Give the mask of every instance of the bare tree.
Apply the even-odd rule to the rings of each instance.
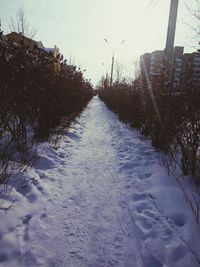
[[[199,42],[200,28],[200,2],[199,0],[195,0],[194,3],[194,5],[192,7],[188,4],[186,4],[186,7],[188,11],[192,17],[193,19],[193,23],[186,23],[188,22],[184,23],[187,25],[193,30],[194,34],[194,38],[198,40]]]
[[[35,28],[30,27],[30,25],[26,17],[25,12],[23,7],[20,7],[17,12],[16,11],[15,17],[11,17],[9,26],[10,30],[16,32],[20,33],[24,36],[28,37],[32,39],[37,33],[37,29]]]
[[[115,69],[116,81],[119,82],[120,82],[123,76],[123,71],[124,67],[123,64],[118,61],[116,61],[115,65]]]
[[[140,64],[139,60],[134,59],[132,62],[133,66],[132,64],[133,68],[133,79],[136,80],[140,77]]]
[[[3,34],[3,32],[1,28],[1,17],[0,20],[0,40],[2,38]]]

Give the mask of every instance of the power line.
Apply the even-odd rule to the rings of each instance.
[[[156,5],[157,5],[158,1],[159,0],[150,0],[148,5],[146,9],[147,11],[150,10],[150,11],[153,10]]]

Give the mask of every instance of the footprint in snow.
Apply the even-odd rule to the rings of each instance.
[[[159,217],[158,214],[155,213],[149,210],[144,210],[143,214],[147,217],[151,218],[152,219],[156,219],[154,220],[159,221]]]
[[[45,213],[44,213],[40,215],[40,219],[42,219],[42,220],[46,218],[47,218],[47,214]]]
[[[137,176],[141,179],[147,179],[151,177],[152,173],[142,173]]]
[[[0,253],[0,263],[2,263],[8,260],[8,255],[5,253]]]
[[[143,203],[141,203],[137,205],[136,208],[137,213],[141,214],[146,208],[146,205]]]
[[[152,229],[154,224],[153,220],[151,220],[151,219],[144,216],[141,216],[140,219],[138,217],[138,223],[137,223],[142,232],[148,232]]]
[[[136,201],[139,201],[147,199],[147,194],[143,193],[139,194],[137,194],[132,198]]]
[[[34,203],[38,198],[37,194],[33,193],[35,192],[31,192],[25,195],[26,199],[27,198],[30,203]]]
[[[184,255],[188,252],[184,250],[186,249],[185,248],[181,246],[176,246],[178,247],[173,247],[170,252],[170,257],[172,262],[177,262],[184,257]]]
[[[126,207],[126,205],[125,201],[119,201],[119,206],[123,209],[127,208]]]
[[[186,224],[187,220],[186,216],[182,214],[178,214],[180,213],[176,214],[175,214],[171,216],[171,219],[174,224],[179,227],[182,227]]]
[[[157,259],[152,255],[149,255],[145,262],[146,262],[145,265],[147,267],[163,267],[163,264]]]

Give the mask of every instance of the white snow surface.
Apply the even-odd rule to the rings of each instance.
[[[195,267],[200,266],[200,227],[196,224],[189,206],[184,200],[182,194],[176,186],[174,180],[167,175],[165,170],[160,164],[159,155],[149,143],[138,136],[134,130],[130,129],[118,120],[117,116],[108,110],[104,103],[95,97],[81,115],[63,136],[57,150],[44,143],[39,146],[40,158],[29,172],[22,175],[9,195],[5,192],[0,194],[0,267],[34,267],[38,266],[51,267],[165,267]]]

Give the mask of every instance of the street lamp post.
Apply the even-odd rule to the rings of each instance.
[[[111,49],[112,51],[112,58],[111,69],[110,82],[110,86],[112,86],[113,78],[114,63],[115,52],[117,49],[118,48],[126,41],[124,40],[122,40],[120,44],[114,49],[113,48],[110,44],[106,38],[104,40],[108,45]]]
[[[174,43],[176,27],[177,17],[178,10],[179,0],[171,0],[169,17],[168,24],[167,38],[166,41],[165,54],[167,61],[167,70],[169,77],[169,82],[172,86],[173,88],[173,72],[174,54]]]
[[[174,46],[174,42],[176,26],[177,17],[178,9],[179,0],[171,0],[170,9],[169,19],[168,24],[167,38],[166,43],[165,53],[167,60],[172,62],[173,60]]]

